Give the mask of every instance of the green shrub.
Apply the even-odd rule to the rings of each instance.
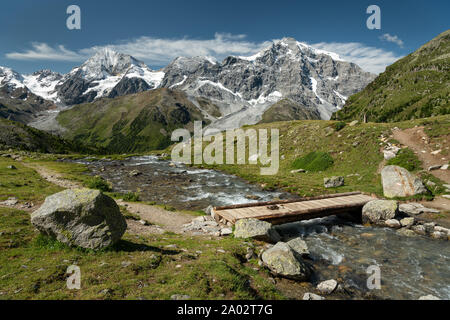
[[[103,179],[103,178],[99,176],[96,176],[91,178],[86,182],[86,186],[91,189],[95,189],[99,190],[103,192],[107,192],[111,191],[111,187],[108,183],[108,182]]]
[[[421,162],[411,149],[407,148],[400,150],[396,157],[392,159],[391,159],[386,163],[389,165],[394,165],[402,167],[408,170],[409,171],[417,171],[421,169]]]
[[[324,152],[314,151],[301,158],[298,158],[293,162],[292,167],[295,169],[302,169],[313,172],[324,171],[329,168],[334,164],[334,160],[328,153]]]
[[[343,129],[346,125],[346,123],[342,121],[341,121],[339,122],[338,122],[334,124],[334,128],[337,132]]]
[[[140,200],[140,196],[139,193],[135,192],[129,192],[123,196],[123,200],[125,201],[132,202],[138,202]]]

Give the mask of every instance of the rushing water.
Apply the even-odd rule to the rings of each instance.
[[[373,294],[381,298],[398,299],[416,299],[421,296],[431,294],[444,299],[450,299],[450,251],[447,241],[441,241],[419,236],[407,237],[400,235],[391,229],[366,227],[348,222],[335,217],[325,218],[277,226],[285,241],[295,237],[302,237],[309,246],[317,280],[338,279],[348,287],[361,291],[367,291],[366,281],[370,275],[365,272],[369,266],[378,266],[381,271],[381,290],[375,290]],[[259,201],[266,201],[278,198],[294,198],[286,193],[264,191],[257,186],[249,184],[240,178],[212,170],[190,168],[179,164],[174,166],[153,156],[131,158],[125,161],[93,161],[85,160],[80,162],[88,165],[93,173],[100,175],[112,183],[115,192],[135,192],[139,190],[142,200],[168,204],[180,209],[200,210],[210,205],[216,206]],[[140,174],[133,177],[129,173],[134,170],[138,170]]]

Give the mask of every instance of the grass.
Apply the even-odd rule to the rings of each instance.
[[[195,299],[280,299],[284,298],[267,279],[268,273],[263,270],[254,270],[254,263],[242,264],[242,258],[245,254],[245,247],[243,241],[231,238],[215,240],[192,238],[168,233],[161,235],[138,236],[126,234],[122,240],[113,247],[98,252],[68,247],[53,240],[39,235],[30,224],[29,216],[26,212],[10,209],[0,208],[0,229],[3,233],[0,239],[0,299],[169,299],[174,294],[186,294]],[[81,270],[81,290],[68,290],[66,286],[66,271],[69,265],[78,265]],[[226,254],[218,253],[217,248],[225,250]],[[167,245],[177,245],[168,250]]]
[[[6,200],[10,197],[15,197],[21,200],[33,202],[43,201],[47,196],[63,190],[59,187],[49,183],[33,170],[11,159],[0,157],[0,201]],[[18,169],[14,170],[8,169],[7,167],[13,165]]]
[[[334,161],[332,157],[326,152],[321,152],[313,151],[305,156],[298,158],[293,162],[292,167],[295,169],[304,169],[308,171],[316,172],[325,171],[333,165]]]
[[[422,166],[421,162],[418,158],[416,154],[410,149],[409,148],[405,148],[401,150],[400,150],[396,157],[395,157],[391,159],[387,162],[387,165],[394,165],[402,167],[406,169],[411,172],[415,172],[419,170],[421,170]]]
[[[111,191],[111,187],[110,184],[101,177],[99,176],[93,176],[95,177],[91,177],[86,183],[86,187],[90,188],[91,189],[96,189],[104,192],[108,192]]]

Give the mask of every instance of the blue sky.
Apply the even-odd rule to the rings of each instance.
[[[289,36],[324,49],[336,52],[346,59],[361,65],[364,69],[380,73],[386,65],[409,53],[449,28],[450,1],[389,0],[308,1],[292,0],[238,0],[216,1],[212,0],[154,1],[133,0],[115,1],[15,0],[1,3],[0,18],[1,35],[0,65],[10,67],[23,74],[45,68],[65,73],[82,62],[101,47],[110,46],[119,51],[133,55],[155,69],[164,66],[176,56],[207,55],[220,60],[228,55],[250,55],[268,46],[270,41]],[[66,26],[66,9],[71,3],[81,7],[81,30],[68,30]],[[381,30],[370,30],[366,27],[367,7],[374,4],[381,8]]]

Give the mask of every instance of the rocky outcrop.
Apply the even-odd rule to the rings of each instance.
[[[407,170],[401,167],[397,166],[386,166],[381,172],[384,195],[389,198],[402,197],[408,197],[417,195],[421,194],[425,194],[428,192],[421,179],[416,176],[412,174]]]
[[[97,190],[83,189],[72,189],[55,194],[46,198],[44,204],[36,211],[31,215],[31,222],[41,233],[55,238],[59,241],[68,245],[97,250],[110,246],[120,240],[127,227],[126,222],[114,200]]]
[[[153,87],[149,85],[146,81],[140,78],[130,78],[124,77],[111,91],[108,96],[110,98],[114,98],[118,96],[124,96],[122,95],[132,94],[145,91],[148,90],[153,89]]]
[[[367,223],[379,225],[383,225],[386,220],[394,219],[398,211],[398,201],[382,200],[375,200],[368,203],[363,207],[362,214],[362,219],[363,223]]]
[[[280,241],[280,237],[277,231],[272,228],[272,224],[267,222],[254,219],[241,219],[236,222],[235,227],[234,236],[237,238],[251,238],[262,241],[273,243]]]
[[[310,275],[310,271],[309,268],[300,257],[297,256],[288,244],[280,242],[274,246],[267,250],[262,253],[261,258],[264,265],[275,275],[291,279],[303,281],[308,279]]]

